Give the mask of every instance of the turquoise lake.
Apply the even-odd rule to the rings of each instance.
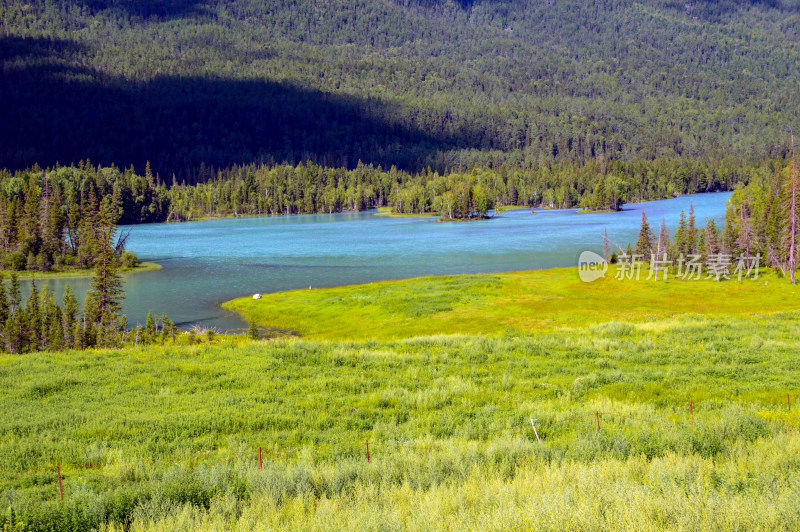
[[[699,225],[709,218],[723,219],[730,192],[682,196],[674,199],[626,205],[620,213],[581,214],[573,210],[509,210],[485,221],[461,222],[438,222],[435,218],[375,216],[372,212],[274,217],[254,217],[167,224],[150,224],[121,228],[132,232],[127,245],[144,261],[161,263],[163,270],[125,275],[127,295],[124,310],[131,325],[144,321],[148,311],[167,315],[184,328],[196,323],[224,330],[247,326],[236,314],[222,309],[219,303],[239,296],[308,287],[324,287],[427,275],[511,271],[577,265],[578,256],[584,249],[602,252],[603,232],[607,228],[610,239],[623,247],[637,238],[642,208],[656,234],[663,218],[673,233],[681,212],[693,202]],[[78,294],[85,294],[89,279],[53,279],[46,281],[59,297],[68,282]]]

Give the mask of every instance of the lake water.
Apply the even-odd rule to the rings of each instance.
[[[623,247],[637,238],[643,208],[656,235],[663,217],[673,234],[682,209],[688,210],[693,201],[699,225],[708,218],[723,219],[730,192],[684,196],[674,199],[626,205],[623,211],[614,213],[580,214],[573,210],[541,210],[532,215],[529,209],[507,211],[489,220],[469,222],[437,222],[435,218],[375,216],[372,212],[280,217],[256,217],[167,224],[147,224],[133,227],[127,246],[143,260],[161,263],[163,270],[125,275],[127,295],[124,308],[131,325],[143,321],[149,309],[158,315],[165,313],[184,328],[194,323],[225,329],[246,327],[236,314],[222,309],[219,303],[240,296],[300,288],[332,286],[425,275],[508,271],[576,265],[579,254],[586,249],[602,252],[603,230],[608,229],[609,238]],[[67,282],[81,295],[88,289],[89,279],[53,279],[46,281],[60,297]]]

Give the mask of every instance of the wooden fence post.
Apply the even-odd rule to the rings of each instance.
[[[369,442],[368,440],[367,440],[365,441],[366,449],[366,453],[368,464],[370,461]]]
[[[258,448],[258,468],[260,472],[262,469],[262,453],[260,445]]]
[[[601,430],[600,419],[600,415],[599,411],[596,411],[597,426],[597,430],[599,431]]]
[[[57,472],[60,495],[61,502],[64,499],[62,481],[62,477],[60,469],[60,463],[57,463]]]

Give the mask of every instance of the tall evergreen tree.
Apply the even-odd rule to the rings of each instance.
[[[119,266],[117,257],[114,247],[114,238],[116,231],[116,226],[113,221],[113,214],[105,206],[101,206],[97,218],[98,223],[93,254],[95,258],[95,270],[87,297],[84,311],[86,322],[94,327],[97,331],[100,345],[110,345],[116,342],[119,315],[124,297],[123,281],[118,271]]]
[[[661,224],[658,238],[657,251],[657,256],[662,257],[668,250],[670,243],[669,234],[666,225],[665,218],[662,217],[662,221]]]
[[[0,271],[0,325],[5,323],[8,318],[9,314],[9,306],[6,294],[5,281],[2,273]]]
[[[27,343],[29,348],[33,350],[39,350],[41,347],[41,341],[42,319],[39,293],[34,279],[32,279],[31,286],[31,292],[26,305],[24,315],[25,324],[24,329],[25,333],[24,338]]]
[[[686,243],[689,254],[696,254],[698,250],[698,230],[696,224],[696,217],[693,202],[690,202],[689,218],[686,233]]]
[[[63,329],[63,345],[67,348],[71,348],[75,346],[75,329],[78,324],[77,317],[79,309],[77,300],[70,286],[71,285],[67,285],[64,292],[63,301],[62,327]]]
[[[676,257],[682,254],[686,257],[689,253],[687,242],[688,223],[685,211],[682,208],[680,215],[678,226],[676,230],[674,241],[674,254]]]
[[[653,246],[654,236],[650,228],[645,212],[643,209],[641,220],[640,230],[635,249],[636,254],[641,255],[647,260],[653,251]]]

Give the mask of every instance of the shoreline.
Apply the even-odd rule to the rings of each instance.
[[[0,270],[0,274],[7,277],[16,272],[19,279],[48,279],[71,278],[84,278],[91,277],[94,272],[94,269],[81,269],[79,270],[53,271],[46,272],[36,271],[22,271]],[[124,275],[160,270],[164,267],[159,264],[151,262],[142,262],[133,269],[126,269],[122,268],[118,271]]]

